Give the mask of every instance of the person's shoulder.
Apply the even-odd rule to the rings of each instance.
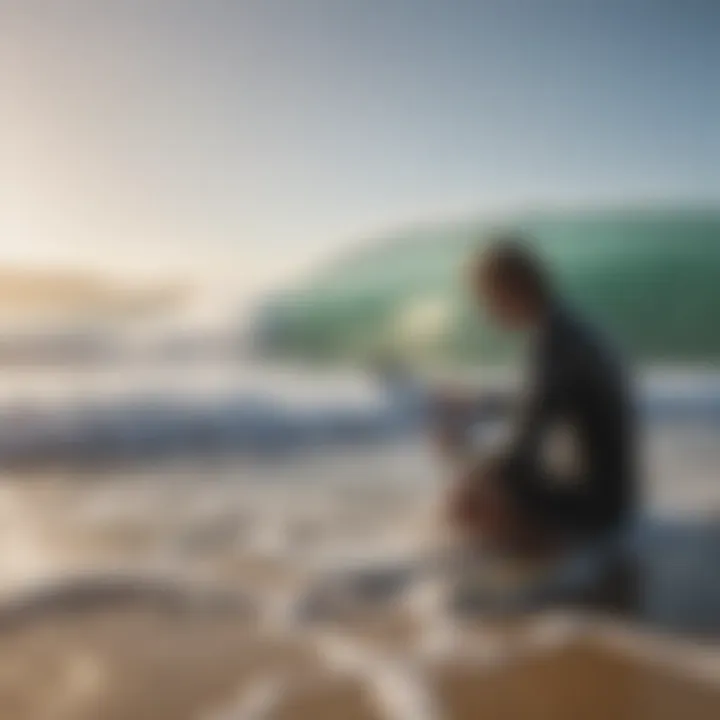
[[[595,334],[592,325],[576,311],[566,305],[557,304],[550,310],[547,335],[548,342],[559,348],[568,348],[585,344],[592,344]]]
[[[557,343],[563,347],[565,351],[584,364],[601,365],[609,370],[614,369],[620,370],[624,365],[623,355],[616,343],[601,324],[574,309],[564,306],[556,311],[554,333]]]

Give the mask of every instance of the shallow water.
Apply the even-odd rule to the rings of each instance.
[[[0,487],[0,634],[0,710],[18,720],[25,718],[313,718],[470,718],[484,707],[490,717],[527,716],[514,698],[521,692],[549,708],[536,717],[658,717],[715,717],[720,704],[720,596],[716,579],[720,548],[717,431],[707,421],[685,421],[656,426],[647,436],[646,511],[652,520],[642,534],[641,603],[620,605],[555,603],[506,614],[458,613],[452,599],[472,575],[433,560],[446,555],[448,540],[435,514],[447,473],[420,438],[359,448],[326,448],[283,458],[208,456],[113,468],[64,469],[51,467],[4,475]],[[592,679],[614,683],[601,716],[587,698],[601,697]],[[583,701],[566,696],[568,671],[586,688]],[[506,674],[498,686],[481,679],[500,670]],[[536,670],[525,670],[527,658],[544,658]],[[617,681],[619,674],[633,676],[632,688]]]
[[[678,432],[673,453],[666,446],[671,436],[658,437],[656,483],[650,488],[648,506],[659,519],[645,533],[647,567],[643,577],[644,607],[624,614],[565,610],[548,625],[540,608],[529,614],[546,629],[514,643],[496,629],[496,619],[455,615],[448,597],[465,578],[413,572],[446,541],[434,517],[434,503],[442,485],[443,470],[421,443],[366,451],[326,453],[273,462],[182,463],[141,473],[112,471],[81,478],[46,473],[5,478],[0,495],[1,568],[6,608],[29,605],[43,587],[46,598],[25,615],[17,614],[3,632],[32,633],[49,622],[61,634],[99,613],[105,635],[129,613],[171,615],[190,639],[194,622],[208,623],[235,637],[237,628],[267,632],[320,654],[319,670],[346,664],[345,676],[361,677],[374,688],[383,667],[400,689],[387,690],[392,702],[422,703],[423,682],[401,678],[419,663],[431,666],[469,657],[499,659],[519,644],[564,642],[581,631],[599,637],[627,633],[635,653],[672,665],[680,676],[708,674],[712,658],[696,658],[697,647],[712,648],[720,623],[714,575],[720,542],[720,531],[708,530],[715,497],[714,468],[694,463],[695,475],[686,471],[682,485],[669,480],[678,469],[667,466],[670,457],[681,467],[686,454],[698,451],[696,433],[689,448]],[[197,595],[200,620],[177,621],[177,604],[168,603],[169,594],[146,592],[148,577],[182,595]],[[244,600],[220,615],[211,599],[223,593]],[[123,651],[110,640],[102,640],[107,662]],[[184,651],[191,666],[196,651],[189,639]],[[392,673],[383,664],[387,653],[395,659]],[[96,592],[113,578],[115,590]],[[404,701],[392,700],[394,692],[411,696]],[[350,686],[329,691],[353,695]],[[314,613],[304,612],[316,594]],[[677,636],[678,647],[661,644]],[[634,656],[623,646],[621,655]],[[647,638],[662,643],[654,648]]]

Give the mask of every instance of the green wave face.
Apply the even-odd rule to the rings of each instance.
[[[637,359],[652,361],[720,361],[720,211],[623,210],[619,211],[535,214],[499,223],[476,222],[432,227],[376,242],[360,251],[340,257],[298,287],[268,302],[256,320],[257,335],[264,352],[280,357],[325,360],[353,360],[390,351],[418,359],[457,362],[494,362],[507,358],[512,351],[512,341],[489,327],[467,294],[462,271],[468,256],[482,246],[491,231],[507,229],[524,231],[548,261],[559,284],[571,301],[601,322],[618,343]]]

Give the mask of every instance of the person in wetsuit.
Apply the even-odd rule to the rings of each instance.
[[[519,552],[541,552],[545,546],[568,542],[619,528],[633,513],[635,501],[635,434],[629,378],[624,363],[598,331],[578,315],[558,295],[542,262],[521,238],[501,238],[472,260],[470,278],[473,293],[492,321],[505,328],[531,333],[530,374],[507,447],[496,457],[483,461],[463,474],[451,496],[450,510],[454,524],[504,549]],[[480,413],[497,410],[497,397],[484,402],[450,402],[451,431],[444,437],[458,440],[457,430]]]

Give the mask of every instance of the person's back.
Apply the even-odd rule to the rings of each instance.
[[[516,437],[509,451],[509,465],[517,475],[516,484],[520,493],[524,491],[530,504],[536,504],[538,511],[563,527],[590,530],[619,522],[633,512],[635,489],[633,406],[627,373],[621,359],[608,342],[591,326],[565,307],[554,303],[539,326],[538,345],[533,363],[535,376],[526,407],[519,423]],[[544,451],[558,429],[565,432],[574,446],[574,463],[563,472]]]

